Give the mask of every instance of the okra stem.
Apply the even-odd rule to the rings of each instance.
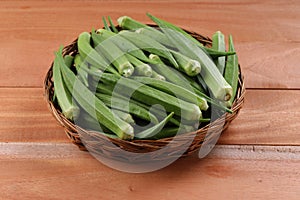
[[[112,29],[114,33],[118,33],[118,31],[113,22],[112,21],[110,16],[108,16],[108,20]]]

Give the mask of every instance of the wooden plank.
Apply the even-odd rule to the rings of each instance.
[[[0,141],[3,142],[20,141],[25,142],[29,141],[30,142],[54,141],[59,142],[67,142],[68,139],[62,128],[56,122],[54,118],[47,107],[46,103],[43,98],[43,90],[40,88],[0,88]]]
[[[236,0],[216,1],[179,1],[175,3],[164,1],[139,2],[135,1],[54,1],[46,1],[1,1],[0,5],[0,44],[0,59],[2,63],[0,69],[0,86],[41,86],[45,74],[53,58],[53,53],[61,44],[68,45],[81,31],[89,31],[93,27],[101,27],[101,16],[109,15],[114,19],[122,15],[126,14],[145,22],[150,22],[145,15],[146,10],[150,12],[188,29],[210,36],[217,30],[222,30],[226,35],[233,34],[236,42],[236,47],[246,79],[246,86],[252,88],[300,88],[298,62],[300,55],[300,37],[299,33],[300,29],[298,21],[300,17],[300,2],[281,0],[275,2],[270,0],[262,1],[240,1]]]
[[[86,198],[93,199],[189,199],[249,199],[284,199],[295,200],[299,198],[300,176],[299,170],[300,166],[300,147],[280,147],[244,146],[234,145],[216,146],[209,156],[201,160],[195,155],[177,161],[171,165],[161,170],[145,174],[132,174],[116,171],[105,166],[85,152],[78,151],[74,146],[69,144],[37,143],[33,144],[27,143],[0,143],[0,199],[7,199],[51,199],[82,199]]]
[[[231,124],[226,132],[222,136],[219,141],[220,144],[260,144],[271,145],[275,144],[280,145],[300,145],[300,138],[298,133],[300,128],[300,91],[298,90],[290,91],[292,90],[248,90],[245,101],[245,105],[242,109],[240,114],[236,120]]]
[[[235,119],[228,129],[220,138],[219,144],[253,144],[276,145],[300,145],[300,140],[298,132],[300,128],[300,90],[248,90],[246,96],[245,104],[240,113],[237,119]],[[62,129],[51,115],[43,98],[43,90],[39,88],[0,88],[0,142],[45,142],[49,141],[68,142],[68,140]]]

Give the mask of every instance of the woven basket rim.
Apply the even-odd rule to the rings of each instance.
[[[44,95],[50,111],[60,125],[64,127],[66,133],[72,142],[78,146],[82,150],[86,150],[85,146],[82,143],[79,132],[85,133],[100,140],[106,140],[108,139],[115,144],[129,151],[137,152],[141,152],[141,149],[155,150],[169,143],[175,137],[170,137],[154,140],[140,140],[136,139],[130,140],[124,140],[116,138],[109,138],[95,131],[86,130],[76,125],[65,117],[58,108],[59,106],[54,104],[52,101],[53,91],[54,90],[52,77],[52,73],[53,61],[48,71],[44,80]],[[185,133],[175,136],[178,137],[194,137],[194,141],[186,152],[183,156],[188,155],[199,149],[206,135],[208,129],[214,127],[221,128],[217,126],[224,118],[226,123],[222,130],[224,131],[228,126],[231,121],[236,118],[244,102],[245,92],[244,79],[241,68],[239,65],[240,72],[239,75],[239,79],[237,95],[232,107],[233,114],[226,113],[220,118],[193,132]],[[63,53],[64,55],[68,54],[73,55],[77,53],[77,38],[69,45],[65,46]],[[205,37],[197,33],[190,31],[186,31],[202,43],[207,46],[211,46],[211,40],[209,37]]]

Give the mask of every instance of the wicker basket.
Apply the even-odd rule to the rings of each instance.
[[[59,106],[53,103],[52,100],[54,92],[54,86],[52,76],[52,66],[51,66],[45,78],[44,87],[45,85],[45,97],[51,112],[55,118],[64,128],[67,135],[73,143],[77,145],[82,150],[88,150],[105,157],[109,159],[113,159],[125,161],[144,160],[161,160],[166,158],[175,157],[186,156],[200,149],[204,141],[207,142],[217,140],[219,137],[220,133],[226,129],[232,120],[236,118],[244,102],[245,90],[243,76],[240,69],[237,95],[232,107],[233,113],[227,113],[218,119],[210,123],[194,132],[186,133],[176,136],[176,138],[170,137],[157,140],[130,140],[132,141],[108,138],[94,131],[88,131],[76,125],[65,117],[61,112]],[[63,51],[63,55],[75,55],[77,52],[77,39],[73,43],[65,47]],[[192,36],[201,42],[205,46],[211,46],[211,39],[203,36],[194,32],[189,32]],[[134,156],[131,154],[126,154],[126,151],[130,153],[135,152]],[[150,155],[145,156],[146,152],[151,152]],[[181,151],[184,147],[184,152]],[[164,149],[163,152],[159,150]]]

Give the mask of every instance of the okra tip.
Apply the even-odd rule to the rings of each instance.
[[[150,67],[146,66],[145,68],[144,66],[144,75],[148,77],[151,77],[152,75],[152,69]]]
[[[123,27],[124,24],[126,20],[131,19],[130,17],[126,16],[122,16],[118,18],[117,21],[120,26]]]
[[[225,101],[226,101],[230,100],[233,94],[233,90],[231,86],[229,86],[225,88],[226,95],[225,96]]]
[[[124,130],[123,137],[122,139],[133,139],[134,137],[134,129],[133,128],[130,124],[126,124],[128,125],[121,130]]]
[[[194,76],[198,75],[201,71],[201,65],[198,61],[194,60],[190,60],[189,65],[190,65],[190,69],[191,69],[189,74],[187,75]]]
[[[198,105],[194,104],[193,103],[191,108],[193,108],[188,112],[190,113],[182,113],[182,115],[185,115],[185,119],[188,120],[200,120],[198,119],[202,118],[202,113]]]
[[[230,51],[226,52],[226,55],[235,55],[237,53],[234,51]]]
[[[80,109],[76,106],[73,106],[71,107],[67,110],[63,112],[64,116],[67,118],[72,120],[77,119],[80,113]]]
[[[165,77],[161,75],[156,73],[155,75],[154,73],[154,76],[152,72],[153,78],[154,78],[158,80],[164,81],[167,79]]]
[[[208,101],[203,101],[201,105],[199,106],[200,108],[200,110],[204,110],[205,112],[209,107],[209,106],[207,102]]]
[[[225,101],[229,101],[231,97],[231,95],[230,94],[226,94],[224,99]]]
[[[144,32],[144,28],[140,28],[134,31],[137,33],[142,34]]]
[[[124,70],[122,70],[122,76],[127,77],[131,76],[132,75],[134,71],[133,67],[124,67]]]
[[[219,30],[215,32],[214,35],[222,34],[223,33]]]
[[[149,59],[153,60],[157,60],[155,61],[159,60],[159,56],[158,56],[154,54],[150,54],[149,57]]]

